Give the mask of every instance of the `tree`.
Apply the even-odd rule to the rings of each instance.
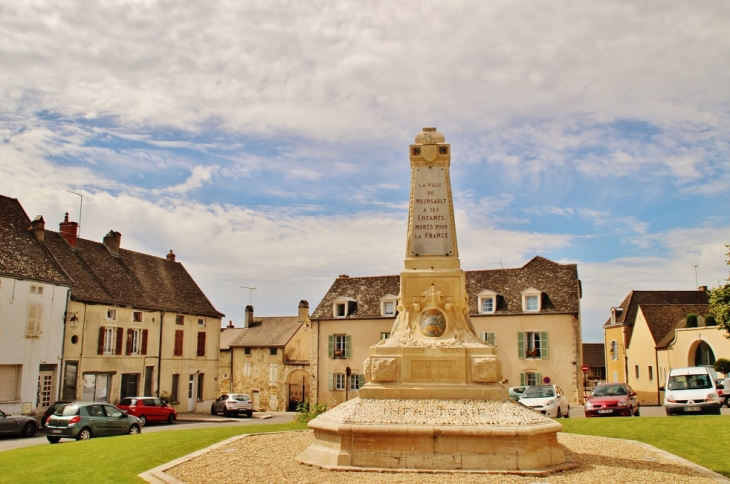
[[[726,375],[730,374],[730,360],[724,358],[720,358],[716,360],[713,369],[714,367],[715,371],[720,372]]]
[[[689,313],[686,317],[686,328],[694,328],[698,327],[698,318],[696,314],[694,313]]]
[[[717,323],[720,328],[726,332],[725,337],[730,339],[730,279],[728,279],[724,285],[714,288],[709,291],[709,297],[710,311],[714,316]],[[730,252],[727,253],[728,259],[726,263],[730,266]],[[730,250],[730,245],[725,246]]]

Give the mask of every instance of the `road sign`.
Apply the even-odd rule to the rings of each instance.
[[[583,371],[581,372],[587,373],[589,371],[589,367],[586,365],[582,365],[581,370]]]

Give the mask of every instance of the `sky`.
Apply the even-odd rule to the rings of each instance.
[[[461,265],[466,270],[520,267],[537,255],[562,263],[576,263],[583,288],[581,315],[584,342],[603,341],[602,325],[631,290],[687,290],[723,284],[728,276],[730,157],[730,1],[641,1],[590,2],[572,1],[307,1],[32,1],[0,0],[0,194],[19,199],[29,216],[43,215],[48,229],[57,230],[66,212],[80,224],[81,237],[100,242],[109,230],[122,232],[122,247],[163,257],[171,248],[227,322],[242,325],[245,305],[253,304],[257,316],[296,315],[299,300],[308,300],[312,312],[338,275],[362,276],[398,274],[404,267],[410,174],[408,147],[423,127],[436,127],[452,146],[451,178]]]

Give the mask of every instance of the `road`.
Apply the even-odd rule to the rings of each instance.
[[[272,413],[264,415],[256,416],[250,419],[242,417],[230,419],[210,417],[205,421],[198,421],[178,420],[174,425],[168,425],[163,423],[149,424],[143,428],[143,433],[165,431],[171,431],[228,426],[262,425],[286,423],[293,421],[295,413]],[[43,430],[39,430],[32,438],[10,437],[0,437],[0,451],[10,450],[20,448],[38,445],[49,444]],[[67,440],[62,440],[61,443],[73,441]]]

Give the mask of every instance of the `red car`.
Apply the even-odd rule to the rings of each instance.
[[[639,416],[640,412],[639,405],[636,394],[628,384],[622,383],[604,383],[596,386],[591,393],[584,405],[585,417],[612,416]]]
[[[177,413],[175,409],[168,406],[155,397],[139,396],[141,397],[125,397],[115,406],[131,415],[136,416],[141,422],[143,426],[150,422],[166,422],[171,425],[177,418]]]

